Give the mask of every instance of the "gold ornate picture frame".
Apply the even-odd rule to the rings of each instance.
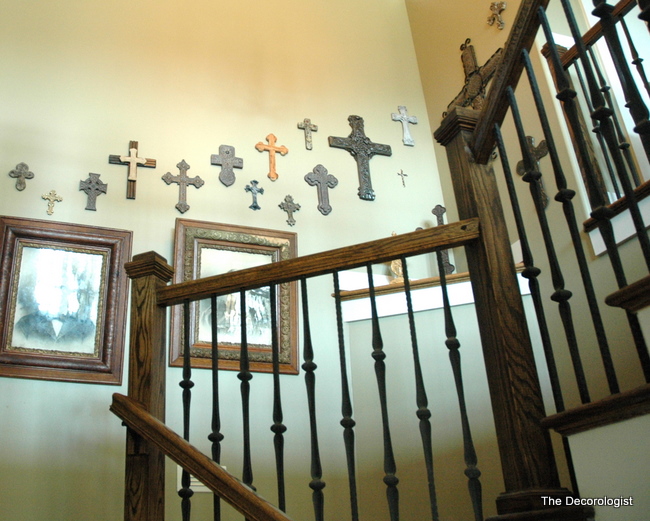
[[[123,266],[130,259],[132,236],[130,231],[101,228],[66,223],[0,216],[0,354],[0,376],[119,385],[122,381],[127,290],[127,279]]]
[[[174,283],[188,281],[296,257],[297,239],[296,233],[192,220],[178,218],[176,222],[174,257],[175,270]],[[272,372],[270,288],[266,287],[246,292],[246,328],[250,370],[256,372]],[[279,284],[276,293],[276,316],[279,350],[280,372],[286,374],[298,374],[297,343],[297,287],[295,283]],[[240,310],[240,294],[217,297],[217,325],[218,365],[220,369],[239,370],[239,360],[241,347]],[[212,368],[211,302],[207,299],[190,305],[190,351],[192,368]],[[183,340],[185,332],[182,325],[182,306],[173,306],[172,311],[170,354],[170,366],[183,366]]]

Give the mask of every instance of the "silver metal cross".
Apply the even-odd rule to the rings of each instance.
[[[175,176],[168,172],[161,178],[169,185],[175,183],[179,185],[179,201],[175,206],[179,212],[184,213],[191,207],[186,203],[187,195],[187,184],[192,185],[199,189],[205,182],[198,176],[191,178],[187,177],[187,172],[190,168],[190,165],[183,160],[176,165],[180,172],[179,176]]]

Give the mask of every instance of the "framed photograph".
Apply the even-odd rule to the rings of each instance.
[[[175,283],[202,278],[288,259],[296,256],[296,233],[183,219],[177,218],[175,230]],[[185,333],[189,334],[192,367],[212,368],[212,356],[211,301],[206,299],[192,304],[190,320],[191,328],[190,332],[183,331],[182,306],[174,306],[172,310],[172,323],[170,361],[171,366],[181,366],[183,362],[183,340]],[[266,287],[246,292],[246,331],[251,372],[272,372],[270,288]],[[298,374],[297,347],[297,289],[295,283],[279,284],[276,294],[276,316],[279,347],[280,371],[286,374]],[[241,345],[241,306],[239,293],[217,297],[217,338],[219,367],[223,369],[238,370]]]
[[[49,221],[0,216],[0,341],[0,376],[120,385],[122,380],[127,290],[127,279],[123,266],[131,257],[132,232]]]

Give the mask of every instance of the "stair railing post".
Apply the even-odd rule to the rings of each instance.
[[[133,256],[133,260],[124,266],[131,281],[131,305],[128,395],[139,403],[156,418],[164,422],[165,418],[166,323],[166,308],[157,305],[156,292],[159,287],[167,285],[173,275],[173,271],[164,258],[153,251]],[[164,519],[164,492],[165,458],[164,454],[131,430],[127,429],[125,482],[125,502],[124,521],[158,521]]]
[[[480,238],[466,247],[467,260],[473,289],[506,491],[497,498],[497,510],[499,514],[537,510],[548,507],[542,497],[562,498],[570,492],[560,487],[550,438],[547,431],[540,426],[540,420],[546,416],[532,348],[515,270],[507,229],[492,166],[474,163],[469,144],[480,112],[470,109],[457,107],[450,112],[434,135],[446,149],[460,219],[478,216],[480,224]]]

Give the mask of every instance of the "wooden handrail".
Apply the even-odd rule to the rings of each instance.
[[[195,477],[251,521],[291,521],[289,517],[261,497],[233,476],[146,411],[135,401],[126,396],[116,393],[113,397],[113,401],[110,410],[124,421],[126,425],[152,444]]]
[[[199,300],[215,295],[226,295],[237,291],[253,289],[269,285],[294,281],[304,277],[311,277],[363,266],[369,263],[382,263],[404,256],[410,256],[465,245],[479,237],[479,220],[474,218],[457,222],[346,247],[219,275],[176,284],[159,289],[157,293],[157,301],[160,306],[179,304],[187,299],[192,301]]]

